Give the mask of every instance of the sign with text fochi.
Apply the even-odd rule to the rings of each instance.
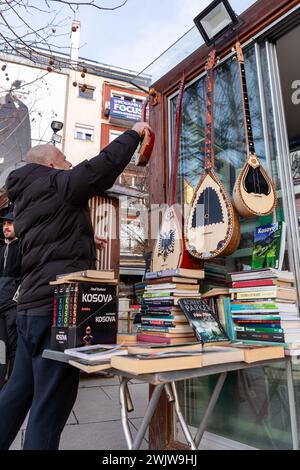
[[[137,122],[141,120],[142,104],[141,102],[135,102],[124,100],[117,98],[110,98],[110,120],[132,121]]]

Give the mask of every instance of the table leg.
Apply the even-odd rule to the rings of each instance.
[[[196,450],[197,448],[190,432],[187,425],[180,408],[179,403],[176,386],[174,382],[171,383],[173,395],[174,397],[175,411],[181,426],[186,439],[188,444],[192,450]]]
[[[198,429],[194,439],[194,441],[197,449],[199,446],[202,438],[206,428],[207,422],[214,408],[219,396],[226,378],[227,376],[227,372],[224,372],[220,374],[220,375],[209,402],[205,412]]]
[[[133,446],[128,448],[134,450],[141,448],[140,447],[146,431],[149,425],[151,419],[156,408],[162,391],[164,387],[164,384],[160,384],[155,386],[150,400],[147,407],[145,415],[142,421],[142,423],[139,429],[132,445]]]
[[[132,449],[132,435],[129,427],[128,420],[128,393],[129,395],[128,386],[128,382],[129,380],[125,378],[122,378],[119,389],[119,394],[121,413],[121,422],[123,429],[128,449]]]
[[[294,450],[299,450],[298,432],[297,427],[296,407],[295,402],[294,388],[292,370],[292,366],[290,358],[287,362],[287,368],[286,366],[287,376],[287,383],[288,389],[289,405],[290,415],[291,427],[293,447]]]

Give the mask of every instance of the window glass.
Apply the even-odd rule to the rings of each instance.
[[[229,195],[232,195],[234,185],[247,157],[247,150],[244,126],[244,121],[240,80],[238,64],[236,60],[232,58],[215,69],[214,100],[215,163],[215,170]],[[180,159],[177,189],[177,199],[179,203],[190,204],[195,190],[200,180],[204,170],[205,128],[205,76],[201,78],[186,89],[184,94],[180,152]],[[204,290],[224,284],[226,272],[241,270],[251,266],[254,233],[256,226],[273,222],[272,213],[270,216],[247,219],[240,218],[241,240],[238,250],[226,259],[218,258],[205,263],[206,275]],[[264,167],[267,168],[262,122],[255,54],[253,47],[245,52],[245,64],[254,139],[256,153]],[[171,101],[172,124],[173,128],[177,97]],[[275,178],[276,189],[279,189],[275,160],[272,168]],[[279,200],[277,212],[282,220],[281,200]]]

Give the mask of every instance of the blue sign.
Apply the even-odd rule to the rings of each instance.
[[[142,103],[123,100],[116,98],[110,98],[110,118],[123,120],[134,121],[141,121]]]

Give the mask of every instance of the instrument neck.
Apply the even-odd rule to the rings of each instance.
[[[242,101],[243,105],[244,121],[246,139],[247,149],[247,155],[254,155],[255,153],[254,139],[253,134],[251,118],[249,100],[247,84],[245,70],[245,66],[244,61],[239,61],[240,83],[241,83]]]
[[[212,68],[207,71],[206,82],[206,120],[205,143],[205,163],[204,167],[207,172],[214,168],[214,69]]]

